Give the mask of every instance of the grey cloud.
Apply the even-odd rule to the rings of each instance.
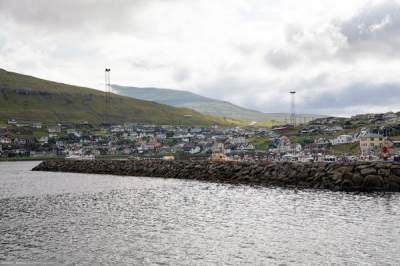
[[[350,61],[368,56],[379,56],[387,57],[400,56],[400,22],[400,4],[394,0],[388,0],[374,5],[368,4],[358,11],[355,15],[348,19],[340,22],[337,20],[330,22],[328,27],[322,28],[318,25],[315,26],[314,30],[306,31],[299,26],[291,24],[286,26],[285,35],[286,41],[290,48],[298,54],[303,55],[298,60],[311,60],[314,62],[332,60]],[[290,57],[289,48],[287,51],[281,50],[277,53],[269,53],[267,56],[267,61],[278,68],[284,69],[290,66],[294,59]]]
[[[286,25],[285,33],[286,41],[289,43],[296,43],[302,37],[304,33],[302,29],[298,25],[290,24],[288,25]]]
[[[201,90],[204,95],[207,96],[218,99],[230,100],[238,96],[243,97],[246,95],[250,95],[254,99],[256,94],[251,92],[259,91],[264,89],[266,90],[271,87],[272,83],[258,80],[246,80],[231,76],[220,77],[210,82],[199,83],[197,86],[202,89]]]
[[[400,88],[400,83],[393,83],[377,84],[373,85],[364,83],[355,83],[343,89],[337,90],[333,90],[321,87],[317,93],[306,90],[299,90],[296,96],[296,112],[301,113],[321,114],[330,115],[353,115],[356,113],[366,113],[371,112],[371,108],[377,108],[382,111],[388,108],[394,111],[399,110]],[[274,97],[269,97],[257,102],[251,97],[244,97],[241,103],[244,106],[259,110],[266,112],[290,112],[290,98],[283,88],[280,93]]]
[[[341,89],[331,89],[323,85],[327,82],[328,74],[322,74],[317,76],[313,79],[300,81],[294,87],[298,92],[296,98],[296,110],[300,113],[327,114],[334,115],[346,115],[353,114],[354,110],[358,110],[361,114],[370,112],[371,108],[391,108],[395,111],[400,108],[399,102],[400,96],[400,83],[391,83],[373,84],[357,82]],[[290,108],[290,97],[288,93],[290,85],[287,84],[280,87],[279,82],[269,83],[261,83],[256,81],[231,79],[226,78],[206,85],[201,86],[203,95],[210,97],[230,101],[245,107],[266,112],[289,112]],[[273,89],[276,91],[272,94],[263,94],[263,90],[270,91]]]
[[[180,69],[176,69],[173,74],[173,79],[177,82],[181,82],[187,80],[191,77],[191,72],[186,68],[178,68]]]
[[[398,48],[400,44],[400,4],[393,0],[389,0],[377,5],[368,5],[365,7],[357,14],[348,20],[343,22],[340,26],[340,31],[347,39],[349,50],[341,51],[346,55],[362,53],[376,54],[388,56],[393,56],[393,54],[400,55],[399,49]]]
[[[116,31],[120,30],[124,26],[132,26],[130,15],[132,11],[141,7],[147,1],[143,0],[115,0],[111,1],[103,0],[98,1],[86,0],[37,0],[33,1],[27,0],[0,0],[0,15],[9,17],[15,21],[29,27],[35,27],[45,30],[70,30],[80,28],[92,28],[98,30],[104,28],[111,28]]]
[[[140,59],[133,60],[129,59],[130,60],[126,60],[132,67],[136,68],[140,68],[148,70],[152,70],[159,69],[167,68],[170,67],[166,64],[160,63],[153,63],[146,60]]]
[[[361,83],[355,83],[341,90],[322,90],[321,93],[315,94],[304,98],[304,101],[300,104],[301,108],[313,111],[314,110],[319,110],[336,109],[338,113],[342,109],[351,108],[357,108],[362,109],[367,113],[369,107],[375,107],[380,106],[384,107],[389,106],[394,106],[398,105],[400,97],[400,84],[396,83],[373,84]]]
[[[288,68],[294,64],[298,59],[298,57],[292,53],[288,51],[283,50],[279,49],[275,49],[268,52],[265,57],[266,62],[278,69],[284,70]]]

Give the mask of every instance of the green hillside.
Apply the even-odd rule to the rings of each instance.
[[[113,85],[113,89],[117,94],[134,98],[139,99],[152,101],[177,107],[189,108],[206,115],[212,115],[222,117],[229,117],[235,119],[260,122],[271,121],[283,122],[289,118],[289,113],[264,113],[254,110],[238,106],[231,103],[202,96],[188,91],[174,90],[170,89],[129,87],[125,86]],[[326,117],[321,115],[307,114],[298,114],[297,117],[298,121],[309,121],[317,118]]]
[[[166,105],[148,101],[134,99],[114,94],[111,97],[110,115],[106,119],[105,110],[105,99],[104,92],[92,89],[64,84],[45,80],[0,69],[0,121],[3,122],[10,118],[16,118],[16,120],[50,122],[78,122],[87,121],[90,123],[98,124],[104,122],[120,123],[127,122],[136,122],[162,124],[201,125],[220,124],[228,124],[234,122],[222,118],[204,115],[187,108],[177,108]]]

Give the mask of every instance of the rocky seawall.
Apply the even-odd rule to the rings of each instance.
[[[337,191],[389,191],[400,192],[400,163],[380,162],[323,163],[301,163],[279,162],[220,162],[198,161],[173,161],[151,160],[95,160],[91,161],[59,160],[44,161],[32,170],[37,171],[46,171],[67,172],[137,176],[189,179],[208,181],[212,182],[250,184],[257,185],[325,189]]]

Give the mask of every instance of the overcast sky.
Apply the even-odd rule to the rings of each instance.
[[[0,68],[67,83],[103,89],[104,67],[111,67],[111,83],[134,86],[149,86],[185,90],[266,112],[289,112],[289,90],[297,90],[297,112],[342,115],[371,112],[400,111],[400,2],[396,0],[381,1],[345,0],[146,0],[0,0]]]

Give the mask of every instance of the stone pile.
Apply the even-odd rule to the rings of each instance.
[[[249,184],[267,186],[275,186],[305,188],[328,189],[336,191],[389,191],[400,192],[400,163],[380,162],[321,163],[264,162],[231,162],[189,161],[136,160],[90,160],[55,160],[53,161],[44,161],[34,168],[35,171],[49,171],[120,175],[188,179],[200,180],[214,182]]]

